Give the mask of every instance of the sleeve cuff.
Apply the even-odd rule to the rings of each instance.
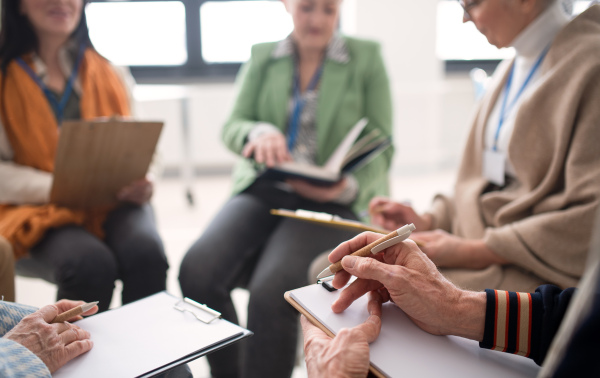
[[[452,225],[452,221],[453,215],[452,206],[453,208],[452,200],[447,196],[438,194],[434,198],[431,208],[428,212],[432,217],[432,221],[431,230],[441,229],[451,233]]]
[[[513,292],[485,289],[487,301],[484,333],[484,337],[479,347],[498,351],[515,354],[530,358],[537,353],[536,347],[538,343],[532,339],[532,335],[537,335],[536,329],[539,324],[538,316],[542,307],[541,298],[536,294]]]
[[[12,377],[51,378],[50,372],[41,359],[25,347],[11,340],[0,338],[0,376],[5,377]]]

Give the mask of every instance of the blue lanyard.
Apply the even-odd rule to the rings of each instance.
[[[300,121],[300,120],[306,101],[302,98],[300,90],[300,77],[298,68],[297,67],[294,79],[294,109],[289,119],[288,140],[288,149],[291,153],[296,142]],[[319,81],[323,71],[323,62],[313,76],[306,91],[311,91],[315,89]]]
[[[518,100],[522,94],[536,72],[539,68],[549,49],[549,47],[546,47],[537,60],[531,70],[522,86],[517,93],[515,97],[507,108],[506,106],[512,82],[514,71],[514,63],[511,69],[510,73],[505,86],[505,91],[499,118],[499,122],[497,130],[495,136],[493,150],[497,152],[497,146],[500,132],[503,125],[506,117]]]
[[[81,63],[85,49],[85,45],[82,45],[79,50],[77,58],[71,74],[67,82],[62,96],[59,102],[54,94],[42,81],[22,58],[17,58],[16,61],[36,83],[44,93],[54,112],[58,125],[62,123],[65,108],[71,95],[73,88],[73,84],[78,74],[79,67]]]

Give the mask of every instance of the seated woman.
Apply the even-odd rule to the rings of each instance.
[[[352,219],[367,209],[369,199],[388,190],[388,171],[393,150],[388,149],[338,184],[328,187],[316,186],[301,180],[274,181],[261,178],[251,159],[269,166],[290,160],[322,165],[353,126],[364,116],[370,120],[363,134],[377,129],[385,136],[391,136],[391,104],[388,79],[377,43],[336,35],[341,0],[288,0],[284,3],[294,22],[294,30],[288,38],[279,42],[253,46],[251,60],[242,68],[239,78],[239,93],[232,112],[223,130],[224,143],[234,152],[248,158],[239,162],[234,173],[234,195],[187,253],[181,265],[179,278],[183,294],[221,311],[227,320],[238,322],[230,294],[235,287],[244,286],[250,290],[247,327],[256,334],[240,347],[235,346],[209,356],[212,376],[286,377],[292,374],[298,333],[297,312],[282,299],[285,291],[306,284],[306,272],[311,260],[321,251],[332,248],[355,233],[328,229],[321,226],[269,215],[272,208],[303,209],[329,213]]]
[[[48,203],[56,148],[62,119],[90,119],[115,115],[128,116],[132,109],[124,79],[108,61],[95,51],[89,38],[83,0],[69,0],[58,2],[48,0],[2,1],[2,20],[0,41],[0,235],[9,241],[17,259],[30,255],[23,267],[27,273],[58,284],[57,297],[99,302],[100,310],[106,310],[110,304],[116,278],[123,281],[122,302],[126,303],[165,289],[168,265],[148,201],[152,194],[152,183],[146,180],[135,182],[120,191],[121,205],[110,211],[74,211]]]
[[[437,195],[429,213],[419,215],[409,206],[381,198],[374,199],[370,205],[374,223],[389,229],[413,222],[421,232],[413,234],[414,239],[425,243],[423,250],[455,284],[475,290],[487,288],[530,292],[543,283],[553,283],[563,288],[575,286],[583,273],[595,212],[599,204],[600,170],[599,128],[600,112],[600,36],[598,29],[600,6],[592,6],[571,21],[558,0],[489,1],[461,2],[465,9],[464,21],[472,21],[491,43],[499,47],[515,47],[517,57],[502,63],[498,68],[476,114],[460,167],[453,196]]]

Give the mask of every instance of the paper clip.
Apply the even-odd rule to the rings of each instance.
[[[175,309],[182,312],[188,312],[192,314],[196,319],[206,324],[209,324],[215,320],[221,318],[221,313],[212,309],[205,305],[197,302],[189,298],[185,297],[177,302],[174,306]],[[211,315],[213,317],[208,320],[203,319],[199,314],[192,310],[188,309],[184,307],[184,303],[188,304]]]

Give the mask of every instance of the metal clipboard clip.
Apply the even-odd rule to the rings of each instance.
[[[196,319],[206,324],[209,324],[215,320],[221,318],[221,313],[212,309],[205,305],[197,302],[189,298],[185,297],[174,305],[174,309],[175,309],[181,312],[188,312],[192,314]],[[200,316],[195,310],[196,309],[200,310],[212,316],[208,320]],[[185,304],[192,305],[195,309],[191,309],[185,307]]]

